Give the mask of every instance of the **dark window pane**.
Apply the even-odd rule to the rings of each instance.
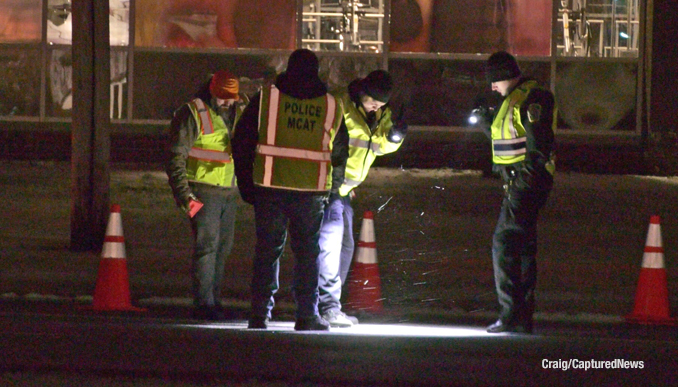
[[[406,117],[409,125],[438,126],[464,126],[472,109],[472,103],[476,96],[490,88],[484,78],[482,61],[459,61],[398,59],[389,61],[389,68],[394,78],[394,85],[401,91],[403,100],[407,102],[407,112]]]
[[[636,90],[636,64],[597,62],[599,63],[572,62],[570,63],[559,63],[557,67],[556,88],[560,117],[569,128],[579,130],[635,130],[635,116]]]
[[[211,74],[220,69],[226,69],[240,78],[240,92],[250,96],[257,92],[266,79],[272,79],[276,73],[284,69],[288,55],[246,55],[238,56],[234,55],[191,53],[161,52],[139,52],[135,54],[134,119],[154,119],[158,120],[171,119],[173,113],[178,107],[192,99],[200,87],[207,83]]]
[[[470,125],[468,121],[472,110],[482,100],[489,106],[500,102],[499,94],[491,92],[490,84],[485,79],[484,68],[485,62],[481,60],[423,60],[399,59],[389,61],[389,68],[394,78],[394,87],[400,94],[395,100],[403,99],[407,106],[406,117],[410,125],[435,126],[448,126],[465,127]],[[519,62],[524,75],[535,79],[545,86],[549,86],[550,62]]]
[[[10,48],[6,47],[0,48],[0,97],[0,116],[39,116],[40,84],[40,58],[39,49],[32,47],[28,48],[23,46],[19,48]]]

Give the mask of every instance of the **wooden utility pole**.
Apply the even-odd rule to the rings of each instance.
[[[77,251],[99,250],[102,245],[109,213],[109,195],[110,173],[109,169],[110,149],[110,121],[109,112],[110,88],[109,0],[72,0],[72,48],[73,66],[72,71],[73,89],[71,173],[71,249]]]

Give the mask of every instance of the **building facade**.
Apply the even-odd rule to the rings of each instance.
[[[369,0],[354,2],[345,0],[112,0],[95,4],[109,9],[110,83],[108,113],[115,130],[133,133],[153,133],[168,124],[173,111],[190,97],[212,72],[225,67],[241,77],[242,91],[252,94],[283,70],[290,51],[302,47],[316,51],[321,60],[321,73],[331,88],[340,87],[378,67],[390,70],[395,78],[396,94],[392,103],[406,105],[409,125],[468,128],[467,118],[474,105],[493,98],[483,74],[483,62],[492,52],[505,49],[517,56],[523,72],[553,89],[560,107],[559,130],[573,133],[596,134],[618,134],[641,137],[650,130],[674,127],[676,119],[666,95],[674,90],[675,78],[668,68],[675,68],[675,51],[669,48],[675,34],[676,5],[673,0]],[[0,125],[4,128],[67,128],[72,119],[74,58],[81,51],[73,39],[73,16],[79,0],[0,0]]]

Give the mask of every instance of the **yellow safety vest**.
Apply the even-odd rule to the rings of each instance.
[[[341,110],[337,105],[335,98],[329,94],[311,99],[297,99],[280,92],[274,85],[261,91],[259,115],[259,139],[255,154],[253,169],[253,178],[256,185],[268,187],[304,191],[326,191],[331,188],[332,178],[331,154],[332,144],[341,121]]]
[[[527,150],[527,141],[525,128],[521,120],[520,109],[523,103],[532,89],[539,87],[538,82],[531,80],[523,83],[513,90],[503,102],[492,124],[491,129],[493,160],[494,164],[508,165],[524,161]],[[553,155],[548,155],[550,159],[546,166],[548,171],[553,174],[555,167]],[[557,112],[554,106],[552,129],[555,132],[557,124],[556,116]]]
[[[189,107],[200,130],[200,133],[189,152],[187,163],[187,179],[191,181],[225,187],[234,187],[236,182],[231,154],[230,132],[223,120],[214,110],[209,107],[201,99],[197,98],[189,102]],[[236,109],[236,122],[242,112],[242,105]]]
[[[340,195],[345,196],[353,189],[359,185],[366,179],[368,172],[376,157],[397,151],[403,142],[395,143],[388,141],[386,137],[393,126],[392,112],[389,108],[377,111],[378,124],[373,133],[366,122],[364,113],[350,98],[349,93],[345,92],[339,98],[341,105],[345,124],[348,130],[349,138],[349,155],[345,171],[345,179],[339,190]]]

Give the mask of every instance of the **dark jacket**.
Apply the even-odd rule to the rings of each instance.
[[[255,186],[253,180],[253,166],[259,134],[258,122],[261,93],[257,93],[251,100],[238,122],[232,142],[233,157],[235,165],[235,172],[241,196],[247,203],[254,204],[257,190],[272,189]],[[298,99],[312,99],[327,94],[327,88],[319,77],[298,76],[294,77],[285,72],[279,75],[274,84],[282,93]],[[332,192],[336,192],[343,181],[346,162],[348,158],[348,132],[342,119],[341,125],[334,139],[331,158],[332,168]]]

